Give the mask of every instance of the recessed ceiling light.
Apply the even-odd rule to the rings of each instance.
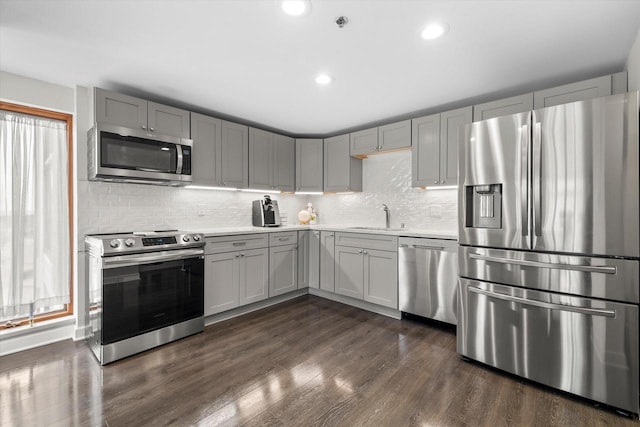
[[[333,80],[332,77],[326,74],[320,74],[315,78],[315,82],[320,85],[325,85],[329,83]]]
[[[293,16],[299,16],[309,12],[311,8],[311,4],[309,0],[286,0],[281,2],[281,6],[283,11],[287,14]]]
[[[426,26],[422,32],[422,38],[426,40],[432,40],[440,37],[447,32],[449,28],[447,24],[432,23]]]

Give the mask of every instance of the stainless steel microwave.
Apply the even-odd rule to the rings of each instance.
[[[178,137],[154,134],[146,131],[104,124],[97,124],[88,133],[88,180],[96,180],[143,183],[176,186],[187,185],[192,182],[191,167],[193,140]]]

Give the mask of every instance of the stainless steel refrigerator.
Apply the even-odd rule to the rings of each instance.
[[[638,126],[639,118],[639,92],[631,92],[481,121],[466,126],[459,153],[459,231],[458,352],[466,357],[523,377],[633,413],[639,413],[639,395],[640,213]]]

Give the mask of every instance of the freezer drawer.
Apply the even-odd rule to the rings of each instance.
[[[414,314],[452,324],[456,324],[458,258],[457,257],[457,242],[452,240],[427,239],[423,238],[400,238],[398,254],[399,276],[399,309],[404,312]]]
[[[460,261],[460,276],[478,280],[512,285],[595,298],[599,298],[631,303],[640,303],[640,261],[619,259],[528,252],[478,248],[461,246],[459,251]]]
[[[457,344],[459,353],[472,359],[547,385],[635,413],[639,413],[639,347],[638,305],[634,305],[575,297],[482,282],[461,278],[459,284],[459,303]]]

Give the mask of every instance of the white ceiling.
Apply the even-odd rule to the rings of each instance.
[[[622,70],[640,25],[640,0],[540,1],[402,1],[364,0],[346,1],[312,0],[312,12],[297,19],[283,14],[275,0],[64,1],[60,0],[30,1],[0,0],[0,69],[64,85],[96,86],[167,101],[203,111],[216,112],[298,135],[327,134],[444,105],[462,105],[465,100],[487,100],[496,95],[510,95]],[[426,41],[419,36],[424,26],[431,20],[443,20],[451,30],[440,40]],[[336,80],[325,88],[314,84],[315,75],[322,71],[330,73]],[[334,22],[340,14],[349,17],[349,24],[340,30]]]

